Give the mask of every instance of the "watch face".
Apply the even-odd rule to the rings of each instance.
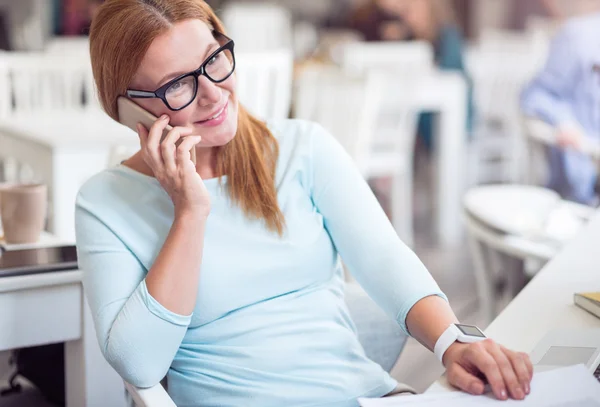
[[[457,328],[459,328],[463,334],[470,336],[472,336],[484,338],[486,337],[477,327],[469,325],[455,324]]]

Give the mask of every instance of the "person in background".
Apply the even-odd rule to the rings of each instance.
[[[600,50],[597,45],[600,34],[600,11],[590,15],[574,18],[565,25],[552,42],[546,64],[542,71],[527,85],[522,94],[521,105],[523,113],[543,120],[556,128],[558,146],[551,148],[549,152],[550,176],[548,186],[561,194],[564,198],[586,204],[594,204],[596,200],[595,187],[597,179],[597,169],[592,159],[580,150],[585,141],[600,141]]]
[[[390,41],[423,40],[433,44],[436,65],[441,69],[458,71],[466,74],[463,58],[463,37],[456,23],[455,14],[451,3],[447,0],[372,0],[371,2],[357,9],[350,21],[351,27],[361,32],[367,41]],[[418,132],[428,151],[432,148],[432,138],[434,113],[427,112],[422,114],[420,118]],[[471,85],[469,89],[467,132],[470,132],[472,125],[473,109]]]

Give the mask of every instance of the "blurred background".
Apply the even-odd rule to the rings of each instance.
[[[569,20],[597,14],[600,4],[597,0],[315,0],[244,1],[207,0],[224,22],[229,36],[235,40],[240,99],[259,119],[296,118],[318,121],[338,139],[355,160],[401,237],[416,251],[446,293],[461,321],[485,327],[553,255],[580,229],[597,203],[595,192],[581,198],[551,184],[552,151],[574,147],[561,142],[557,124],[524,108],[523,92],[545,68],[554,37]],[[137,149],[137,135],[103,116],[94,95],[87,40],[90,22],[101,0],[0,0],[0,125],[0,182],[39,182],[48,186],[47,224],[40,240],[73,241],[73,205],[77,189],[89,176],[121,161]],[[423,391],[443,372],[435,357],[412,341],[405,349],[394,371],[395,377]],[[575,159],[596,168],[599,134],[587,133]],[[589,92],[590,103],[600,116],[599,80]],[[9,377],[8,353],[0,353],[0,379]],[[8,405],[8,398],[0,398],[0,406]],[[600,64],[589,68],[600,73]]]

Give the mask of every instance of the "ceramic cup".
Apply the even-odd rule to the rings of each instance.
[[[43,184],[0,184],[0,218],[4,235],[4,239],[7,244],[19,244],[34,243],[38,241],[44,228],[47,212],[47,187]]]

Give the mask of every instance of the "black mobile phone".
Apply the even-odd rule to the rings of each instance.
[[[78,268],[76,246],[72,245],[66,246],[4,251],[0,252],[0,278],[5,277],[44,273],[47,272],[73,270]]]

